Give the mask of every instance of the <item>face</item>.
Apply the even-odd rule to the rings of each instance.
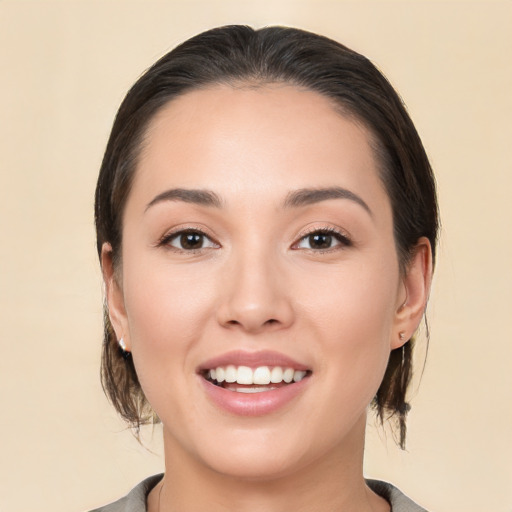
[[[218,86],[188,93],[165,106],[150,124],[123,217],[122,267],[117,284],[109,284],[108,295],[111,317],[118,337],[123,336],[131,352],[144,393],[163,423],[166,450],[177,461],[192,462],[220,473],[250,478],[263,478],[288,474],[362,449],[366,410],[383,377],[390,350],[399,345],[399,332],[410,328],[402,314],[408,283],[400,274],[395,245],[390,202],[381,181],[365,127],[337,113],[327,99],[315,93],[284,85],[257,88]]]

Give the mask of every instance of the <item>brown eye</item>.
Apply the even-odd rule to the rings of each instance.
[[[347,237],[336,231],[330,230],[318,230],[307,235],[300,239],[298,243],[293,247],[297,249],[303,249],[324,251],[336,248],[346,247],[351,245],[350,241]]]
[[[202,232],[198,231],[187,230],[176,233],[167,239],[166,243],[174,248],[184,251],[190,251],[208,248],[214,248],[218,246]]]
[[[327,249],[331,247],[333,242],[332,238],[334,238],[329,234],[322,233],[313,234],[308,236],[309,246],[313,249]]]

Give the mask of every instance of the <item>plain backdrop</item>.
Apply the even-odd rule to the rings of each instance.
[[[422,137],[437,176],[443,227],[429,317],[431,340],[423,379],[412,400],[407,452],[400,452],[390,435],[369,421],[365,475],[391,481],[432,512],[510,512],[512,508],[512,166],[512,3],[508,1],[384,1],[270,0],[137,1],[0,1],[0,512],[80,512],[116,499],[143,478],[162,469],[159,427],[144,432],[146,448],[139,446],[104,399],[98,379],[102,327],[102,289],[93,232],[93,192],[101,158],[116,109],[130,85],[154,60],[183,40],[212,26],[241,23],[259,27],[273,23],[296,26],[325,34],[369,56],[399,90]]]

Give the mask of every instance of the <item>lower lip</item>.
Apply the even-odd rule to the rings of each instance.
[[[220,408],[230,413],[241,416],[259,416],[269,414],[283,408],[301,393],[302,393],[308,384],[310,377],[306,377],[298,382],[267,391],[255,393],[242,393],[226,389],[220,386],[215,385],[201,376],[199,376],[207,396]]]

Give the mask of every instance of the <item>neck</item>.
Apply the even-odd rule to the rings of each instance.
[[[221,473],[199,461],[183,450],[164,429],[164,441],[166,460],[166,474],[161,483],[152,493],[148,501],[150,512],[202,512],[206,510],[213,512],[237,511],[242,512],[282,512],[292,510],[299,512],[310,512],[332,510],[351,512],[389,511],[389,504],[369,490],[364,481],[362,468],[364,439],[364,423],[358,428],[340,445],[317,459],[265,478],[242,478]]]

